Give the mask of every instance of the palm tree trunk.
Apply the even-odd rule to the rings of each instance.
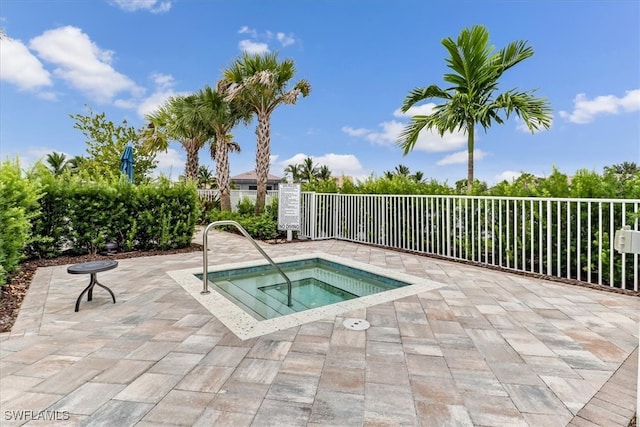
[[[467,193],[471,195],[474,181],[474,127],[475,123],[473,121],[469,121],[467,125],[468,139],[468,166],[467,189]]]
[[[185,147],[186,155],[187,156],[185,168],[185,178],[188,180],[197,180],[197,176],[199,163],[199,150],[200,146],[198,141],[193,139],[183,141],[183,146]]]
[[[228,148],[226,144],[226,135],[218,135],[215,153],[215,157],[217,170],[218,184],[220,195],[221,210],[226,211],[231,211],[229,166],[228,153]]]
[[[258,216],[264,211],[270,158],[270,122],[268,114],[264,112],[258,112],[258,124],[256,130],[257,141],[256,156],[257,192],[255,210],[255,215]]]

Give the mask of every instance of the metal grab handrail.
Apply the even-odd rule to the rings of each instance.
[[[292,287],[291,281],[283,271],[264,251],[238,222],[231,220],[223,220],[210,223],[205,229],[203,233],[203,289],[201,294],[207,294],[211,292],[208,289],[208,233],[211,228],[222,225],[233,225],[247,238],[269,263],[281,274],[286,281],[287,285],[287,306],[292,307],[291,297]]]

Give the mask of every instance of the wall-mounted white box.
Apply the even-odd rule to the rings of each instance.
[[[625,226],[622,230],[616,230],[614,238],[614,249],[621,253],[627,253],[640,254],[640,231],[631,230],[629,226]]]

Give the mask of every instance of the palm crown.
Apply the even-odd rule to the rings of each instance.
[[[450,72],[444,75],[444,80],[452,85],[444,90],[436,85],[413,89],[407,96],[401,108],[406,113],[413,106],[422,101],[436,98],[445,101],[435,107],[430,115],[415,115],[400,135],[397,143],[403,150],[405,155],[415,147],[420,132],[424,129],[434,129],[442,136],[448,132],[464,131],[467,135],[468,143],[468,173],[467,184],[470,191],[473,179],[474,126],[479,123],[485,131],[495,122],[501,124],[514,113],[523,120],[528,129],[533,132],[542,128],[549,129],[552,119],[550,105],[546,99],[534,97],[535,90],[524,92],[512,89],[497,95],[499,79],[505,71],[533,55],[533,49],[524,41],[513,42],[496,52],[489,42],[489,32],[482,26],[474,26],[470,29],[463,29],[456,40],[445,38],[442,43],[449,55],[446,62]]]

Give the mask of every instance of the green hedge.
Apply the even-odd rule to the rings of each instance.
[[[35,167],[31,173],[31,180],[40,183],[44,195],[40,200],[41,215],[33,222],[34,237],[24,250],[29,257],[47,258],[59,256],[65,249],[77,254],[94,254],[103,250],[106,242],[116,242],[122,251],[141,249],[167,249],[184,247],[190,244],[200,212],[197,190],[192,183],[172,182],[164,178],[148,183],[133,186],[124,178],[114,181],[86,181],[79,177],[70,176],[54,177],[46,169]]]
[[[38,205],[39,191],[37,183],[29,180],[22,176],[19,161],[3,161],[0,165],[0,286],[5,284],[9,275],[16,270],[23,255],[23,249],[29,240],[31,225],[30,220],[38,215]]]

